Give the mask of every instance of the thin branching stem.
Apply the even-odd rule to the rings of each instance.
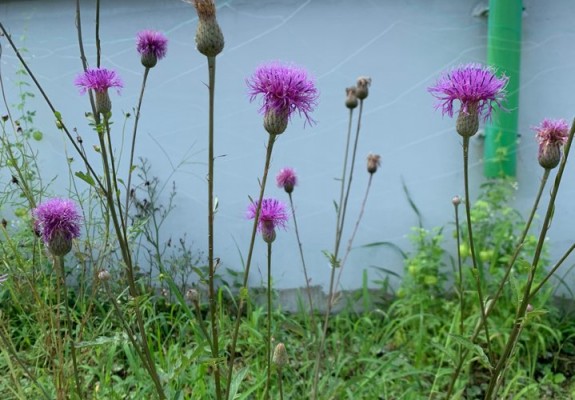
[[[498,300],[502,294],[506,283],[509,277],[511,271],[516,261],[523,246],[524,241],[528,233],[540,202],[541,197],[547,182],[549,174],[549,171],[546,170],[543,175],[534,204],[524,228],[517,243],[513,254],[506,268],[504,276],[500,282],[497,291],[490,302],[490,306],[486,311],[486,318],[488,318]],[[461,371],[466,358],[469,353],[468,349],[464,349],[452,376],[448,391],[448,395],[451,395],[458,377]],[[482,328],[486,321],[482,319],[476,327],[471,337],[471,342],[475,343],[476,340]]]
[[[298,243],[298,247],[303,270],[304,276],[306,283],[306,289],[310,310],[310,321],[312,326],[315,327],[315,323],[313,303],[312,299],[310,283],[310,279],[309,279],[303,251],[303,247],[300,236],[297,222],[295,209],[293,200],[292,193],[288,193],[289,197],[290,205],[292,212],[292,218],[293,218],[296,237]]]
[[[7,350],[11,356],[22,369],[26,375],[40,391],[45,399],[50,400],[53,398],[49,395],[46,390],[39,382],[36,377],[19,357],[12,345],[5,330],[4,326],[0,326],[0,339],[3,345],[3,349]],[[0,323],[2,323],[2,319],[0,319]]]
[[[338,276],[336,282],[336,287],[338,287],[341,278],[342,272],[350,253],[351,253],[353,242],[357,233],[362,219],[364,214],[367,201],[372,183],[373,174],[370,172],[369,178],[364,197],[362,201],[360,211],[353,230],[352,234],[349,239],[347,244],[346,251],[342,259],[339,270]]]
[[[344,177],[341,182],[342,188],[342,194],[345,189],[345,196],[338,206],[338,212],[336,221],[336,234],[333,254],[331,255],[332,261],[330,276],[330,282],[327,300],[326,309],[322,332],[318,348],[314,365],[314,374],[312,388],[312,399],[316,400],[318,395],[317,391],[319,382],[320,366],[329,324],[329,320],[334,301],[335,279],[336,270],[339,266],[338,256],[344,227],[346,210],[351,186],[357,148],[361,124],[363,105],[363,99],[360,99],[359,112],[356,132],[349,173],[346,186],[345,175],[349,142],[346,147],[346,155],[344,159]],[[350,110],[350,117],[348,132],[348,137],[351,130],[352,113]]]
[[[214,260],[214,216],[215,212],[214,205],[214,111],[215,85],[216,57],[207,57],[209,74],[209,134],[208,157],[208,263],[209,273],[208,282],[210,315],[211,319],[212,349],[214,359],[218,359],[219,355],[219,341],[217,315],[217,297],[214,279],[216,266]],[[216,390],[216,400],[222,400],[221,376],[220,367],[218,361],[215,364],[214,378]]]
[[[459,219],[459,199],[454,205],[455,222],[456,234],[457,258],[458,272],[458,287],[459,295],[460,311],[460,315],[459,334],[463,336],[464,330],[464,285],[460,244],[461,236],[460,232]],[[459,356],[462,357],[462,348],[460,344],[459,349]]]
[[[471,203],[469,187],[469,137],[464,137],[463,142],[464,174],[465,206],[470,254],[472,260],[473,270],[473,274],[476,280],[478,299],[480,304],[481,316],[482,320],[486,321],[486,313],[484,299],[482,292],[482,285],[480,273],[477,262],[477,258],[473,236],[471,217]],[[484,328],[486,339],[488,357],[491,357],[491,341],[487,322],[485,323]]]
[[[36,86],[36,87],[44,99],[51,111],[55,116],[59,116],[58,112],[35,76],[24,59],[1,22],[0,23],[0,29],[10,44],[17,57],[28,74]],[[58,121],[69,140],[86,165],[90,173],[95,181],[102,190],[105,188],[98,176],[93,169],[84,154],[76,143],[73,137],[62,119],[57,117]]]
[[[493,371],[486,393],[485,399],[489,400],[496,398],[498,389],[504,374],[503,373],[507,366],[520,335],[525,319],[525,313],[531,297],[531,290],[539,263],[548,229],[549,229],[555,208],[555,202],[567,161],[575,130],[575,119],[572,123],[567,142],[564,147],[564,154],[558,169],[550,196],[544,221],[542,226],[525,287],[523,296],[515,318],[514,325],[501,356]]]
[[[54,262],[58,280],[60,282],[59,286],[62,291],[65,311],[68,327],[68,332],[70,340],[70,347],[73,369],[76,392],[80,400],[84,398],[81,388],[80,375],[79,375],[76,351],[73,335],[73,325],[68,302],[68,295],[64,265],[64,260],[63,256],[54,256]]]
[[[135,148],[138,126],[143,98],[145,90],[147,79],[150,69],[151,68],[145,68],[144,75],[143,74],[142,84],[138,101],[138,104],[135,111],[135,117],[130,150],[130,156],[128,174],[126,189],[125,210],[125,216],[124,225],[127,225],[128,211],[130,202],[131,194],[131,184],[134,167]]]
[[[569,247],[569,248],[551,269],[547,274],[543,280],[531,291],[530,296],[530,300],[534,299],[533,298],[554,274],[562,264],[569,256],[575,249],[575,243]]]
[[[277,136],[270,133],[267,148],[263,174],[260,186],[260,191],[256,208],[249,247],[244,274],[242,286],[240,290],[240,300],[237,309],[237,313],[232,336],[232,340],[230,348],[228,374],[226,394],[226,398],[229,400],[230,387],[231,387],[235,354],[239,332],[239,328],[241,324],[243,308],[247,297],[248,281],[258,224],[263,199],[267,180],[273,147]]]
[[[266,348],[266,359],[267,373],[265,393],[264,398],[268,400],[269,398],[271,382],[272,358],[271,350],[272,328],[272,282],[271,267],[272,247],[272,243],[268,241],[267,246],[267,325]]]
[[[282,368],[278,368],[278,387],[280,396],[280,400],[282,400],[284,399],[283,394],[282,373]]]

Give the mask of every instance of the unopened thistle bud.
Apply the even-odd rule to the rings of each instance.
[[[452,204],[457,207],[458,206],[461,204],[461,198],[458,196],[454,196],[452,199]]]
[[[367,158],[367,169],[370,174],[374,174],[377,170],[380,165],[380,159],[381,159],[380,155],[370,153]]]
[[[104,270],[99,271],[97,276],[100,281],[105,282],[110,280],[111,279],[111,275],[109,271],[104,269]]]
[[[356,93],[358,99],[363,100],[368,97],[369,92],[368,91],[369,87],[371,84],[371,77],[362,76],[358,78],[356,86],[357,86]]]
[[[554,168],[559,164],[561,157],[562,149],[568,138],[569,132],[569,126],[565,120],[553,120],[545,119],[539,126],[532,128],[537,132],[536,137],[539,143],[538,160],[540,165],[544,168],[549,170]]]
[[[288,357],[286,349],[284,344],[280,342],[276,346],[274,350],[273,357],[272,361],[276,366],[279,369],[283,368],[287,363],[288,361]]]
[[[186,293],[186,298],[193,303],[197,303],[199,300],[199,294],[197,290],[193,288],[190,288]]]
[[[198,23],[195,40],[198,51],[202,54],[208,57],[215,57],[224,49],[224,38],[216,18],[216,10],[214,0],[191,0],[198,14]]]
[[[347,108],[352,109],[356,108],[358,104],[358,100],[356,92],[357,90],[355,86],[350,87],[346,88],[346,99],[345,104]]]

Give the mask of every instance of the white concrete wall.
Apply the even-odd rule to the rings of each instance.
[[[243,217],[249,196],[256,196],[263,165],[267,138],[257,104],[248,103],[245,80],[260,62],[270,60],[294,61],[315,74],[321,95],[320,104],[314,115],[318,125],[306,128],[297,117],[275,145],[271,175],[286,165],[295,168],[301,181],[294,194],[312,284],[328,284],[329,266],[320,250],[333,248],[335,217],[332,201],[336,199],[347,125],[347,110],[343,105],[345,87],[353,84],[359,75],[370,75],[374,81],[367,101],[358,153],[358,167],[348,217],[350,232],[368,179],[363,160],[369,151],[382,154],[382,167],[376,176],[356,246],[377,241],[390,241],[408,249],[407,233],[417,222],[402,193],[402,178],[423,214],[426,227],[448,224],[452,219],[451,196],[462,193],[461,144],[452,120],[433,110],[434,101],[426,90],[443,70],[464,62],[485,62],[487,19],[472,17],[476,1],[430,0],[307,0],[218,1],[218,18],[226,39],[225,51],[217,59],[216,144],[216,193],[220,202],[216,228],[216,253],[228,268],[241,268],[237,247],[246,256],[251,226]],[[116,69],[126,82],[121,96],[112,95],[116,119],[114,135],[121,143],[121,111],[129,112],[135,106],[143,71],[133,42],[137,31],[147,28],[164,31],[170,40],[168,56],[152,70],[142,112],[137,154],[151,160],[154,174],[163,180],[175,180],[178,188],[177,206],[164,233],[176,239],[186,231],[198,249],[206,249],[206,241],[207,71],[205,59],[194,48],[196,17],[192,6],[177,0],[101,1],[102,66]],[[520,108],[520,141],[518,151],[519,210],[527,211],[542,172],[535,161],[537,147],[530,128],[545,117],[572,119],[575,114],[575,102],[571,100],[575,81],[575,58],[573,54],[575,3],[566,0],[549,2],[526,0]],[[80,96],[72,81],[81,68],[77,47],[73,2],[60,0],[0,1],[0,19],[18,42],[28,49],[28,61],[69,125],[78,127],[88,149],[96,140],[82,115],[89,109],[87,97]],[[45,104],[37,101],[37,124],[46,134],[37,147],[47,175],[59,174],[58,186],[67,187],[66,163],[62,150],[65,142]],[[294,232],[280,232],[274,246],[274,276],[277,287],[290,288],[304,285]],[[573,242],[575,171],[571,163],[556,207],[562,218],[555,218],[551,232],[553,254],[557,254]],[[375,265],[402,272],[401,259],[387,249],[355,249],[344,272],[344,288],[361,286],[361,270]],[[94,2],[83,1],[84,34],[90,63],[94,65]],[[475,194],[482,178],[482,140],[472,139],[472,172]],[[2,37],[3,52],[1,63],[4,79],[11,81],[18,62]],[[260,284],[265,266],[265,246],[258,239],[251,284]],[[266,194],[287,200],[283,191],[270,184]]]

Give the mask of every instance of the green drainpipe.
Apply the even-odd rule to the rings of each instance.
[[[503,176],[516,176],[516,145],[518,130],[518,114],[522,19],[522,0],[489,0],[487,60],[488,64],[496,68],[499,75],[505,73],[509,78],[507,89],[507,99],[504,106],[507,111],[495,110],[492,115],[492,121],[485,127],[484,171],[486,178],[493,178]]]

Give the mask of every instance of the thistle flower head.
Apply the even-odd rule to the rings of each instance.
[[[381,156],[377,154],[374,154],[370,153],[367,158],[367,169],[370,174],[374,174],[377,170],[380,165]]]
[[[89,90],[93,90],[100,93],[107,92],[108,89],[113,87],[120,88],[124,87],[122,81],[115,71],[104,68],[88,68],[86,71],[78,75],[74,81],[75,85],[79,87],[82,94]]]
[[[459,100],[460,104],[459,113],[467,114],[473,113],[486,119],[490,117],[495,104],[500,107],[505,97],[505,87],[508,81],[508,77],[504,76],[500,78],[495,75],[495,71],[490,67],[477,64],[467,64],[456,68],[443,74],[434,86],[429,87],[428,91],[439,100],[435,109],[441,108],[444,116],[446,114],[452,117],[454,113],[454,108],[453,104],[455,100]]]
[[[350,87],[346,88],[346,99],[345,104],[347,108],[352,109],[356,108],[358,104],[357,89],[355,86]]]
[[[286,167],[286,168],[281,169],[276,177],[276,182],[278,187],[283,188],[288,194],[293,192],[293,190],[297,183],[297,177],[294,170],[291,168]]]
[[[275,228],[280,227],[285,229],[288,218],[286,207],[280,200],[270,198],[263,199],[259,216],[257,228],[259,232],[261,232],[263,237],[266,242],[271,243],[275,238]],[[247,213],[246,215],[248,219],[254,219],[256,216],[258,205],[258,201],[253,201],[248,207]]]
[[[556,120],[544,119],[539,126],[533,128],[536,132],[536,137],[539,143],[538,160],[541,166],[548,169],[554,168],[559,164],[561,157],[561,148],[566,142],[568,138],[569,127],[566,121],[562,119]]]
[[[165,57],[167,50],[167,38],[160,32],[149,30],[142,30],[137,35],[137,50],[141,57],[142,64],[147,68],[151,68],[156,65],[157,61]]]
[[[285,345],[284,344],[284,343],[279,342],[274,349],[272,361],[276,366],[279,369],[283,368],[287,363],[288,361],[288,357]]]
[[[195,39],[197,48],[200,53],[208,57],[216,57],[223,50],[225,43],[223,34],[219,25],[216,19],[216,9],[214,0],[184,0],[189,3],[190,3],[195,7],[198,17],[198,24]]]
[[[363,100],[368,97],[369,92],[369,88],[371,84],[372,80],[370,77],[365,76],[361,76],[357,79],[356,90],[356,94],[358,99]]]
[[[288,120],[295,111],[298,111],[300,115],[304,115],[308,123],[312,124],[314,122],[310,116],[316,105],[318,100],[318,92],[313,79],[309,77],[307,71],[300,67],[294,65],[284,64],[277,62],[271,62],[260,65],[253,74],[247,81],[249,89],[250,101],[255,100],[260,93],[263,97],[263,103],[260,111],[265,115],[272,113],[284,119]]]
[[[80,236],[80,227],[81,217],[74,202],[68,199],[53,198],[40,204],[32,211],[35,227],[41,235],[43,240],[53,254],[59,256],[65,255],[70,251],[73,239]]]

